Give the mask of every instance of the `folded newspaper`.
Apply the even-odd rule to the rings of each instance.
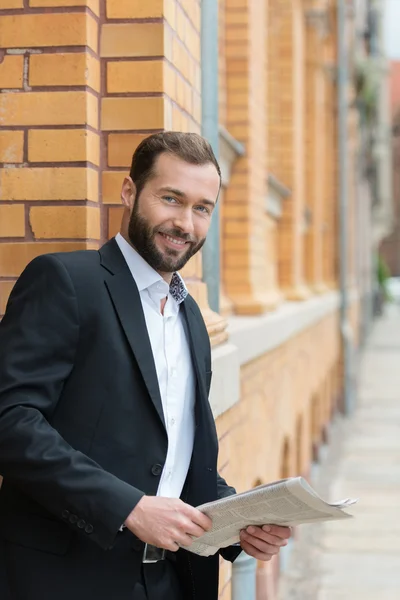
[[[215,501],[196,507],[202,512],[206,514],[212,519],[213,525],[211,530],[202,536],[195,539],[190,547],[184,548],[200,556],[209,556],[214,554],[221,548],[240,542],[240,531],[250,525],[259,525],[270,524],[290,526],[330,520],[351,518],[352,516],[342,510],[356,503],[358,499],[347,499],[331,504],[323,501],[303,477],[296,477],[281,480]]]

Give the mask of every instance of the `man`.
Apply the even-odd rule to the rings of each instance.
[[[0,597],[4,600],[85,600],[89,598],[119,600],[217,600],[218,590],[218,556],[203,559],[181,548],[209,529],[212,522],[194,506],[234,493],[216,471],[218,447],[215,426],[208,400],[211,375],[210,342],[201,314],[177,272],[203,246],[220,189],[220,169],[208,143],[196,134],[159,133],[144,140],[134,154],[129,178],[124,179],[121,195],[125,209],[120,233],[99,250],[41,256],[28,265],[12,292],[0,330],[0,471],[5,478],[0,493]],[[242,533],[241,548],[261,560],[269,560],[286,542],[290,530],[274,526],[269,532],[261,528]],[[232,547],[221,553],[232,561],[241,549]]]

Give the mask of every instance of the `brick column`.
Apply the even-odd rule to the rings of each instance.
[[[325,164],[325,148],[327,135],[324,118],[325,114],[325,91],[323,53],[324,39],[327,35],[327,27],[326,14],[317,3],[308,5],[305,12],[306,30],[306,48],[305,131],[306,153],[305,169],[306,175],[306,202],[310,212],[310,223],[305,237],[304,252],[305,275],[308,286],[315,292],[322,293],[328,289],[323,282],[323,238],[324,196],[326,192],[325,168],[333,168]]]
[[[304,19],[302,7],[299,0],[292,2],[285,2],[281,7],[281,35],[278,41],[280,58],[279,67],[281,98],[281,120],[279,124],[279,133],[282,148],[281,165],[281,175],[283,182],[292,190],[292,195],[284,204],[283,216],[279,228],[278,244],[280,265],[279,274],[281,287],[287,298],[300,300],[308,296],[308,292],[304,284],[304,261],[303,250],[304,238],[303,234],[305,201],[304,109],[305,92],[304,87],[305,62]]]
[[[334,14],[331,14],[331,35],[327,38],[324,51],[325,89],[325,116],[324,116],[326,135],[325,171],[326,177],[326,183],[324,191],[324,238],[323,242],[324,248],[323,254],[324,258],[324,281],[329,288],[337,288],[337,266],[338,255],[337,251],[338,191],[337,119],[337,92],[335,78],[335,54],[335,23]]]
[[[102,236],[105,241],[119,230],[122,213],[120,190],[124,176],[128,173],[133,152],[143,138],[151,133],[163,130],[192,131],[201,133],[201,67],[200,28],[201,16],[199,0],[189,0],[182,2],[175,0],[148,0],[142,2],[123,0],[102,0],[101,60],[102,64],[102,95],[101,118],[103,158],[102,167]],[[213,344],[226,340],[226,321],[211,311],[208,305],[206,284],[202,280],[201,254],[197,254],[182,271],[189,290],[201,307]]]
[[[255,0],[225,0],[226,36],[227,130],[245,146],[245,156],[237,160],[233,169],[230,183],[224,198],[224,218],[223,225],[224,247],[224,279],[228,296],[233,302],[235,311],[240,314],[256,314],[276,306],[278,299],[275,283],[266,275],[271,258],[268,253],[268,219],[266,215],[265,200],[267,189],[267,122],[266,105],[267,17],[267,2]]]
[[[70,7],[70,0],[2,0],[0,7],[0,37],[2,48],[0,58],[0,163],[0,316],[4,311],[6,300],[15,280],[30,260],[41,253],[73,250],[97,247],[100,239],[100,213],[98,201],[99,151],[98,111],[99,107],[100,75],[98,52],[98,2],[91,0],[76,2],[78,6]]]

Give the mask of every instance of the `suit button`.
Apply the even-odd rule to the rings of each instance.
[[[62,513],[62,518],[64,519],[68,519],[70,515],[70,512],[68,510],[64,510]]]
[[[84,529],[84,528],[86,525],[86,521],[82,519],[77,522],[77,527],[80,529]]]
[[[78,516],[74,514],[71,514],[69,517],[69,521],[72,525],[73,524],[77,523],[78,519]]]
[[[151,473],[155,476],[159,476],[162,472],[162,465],[158,464],[154,464],[151,469]]]
[[[87,524],[85,528],[85,532],[88,534],[91,534],[93,531],[94,530],[93,525],[89,524]]]

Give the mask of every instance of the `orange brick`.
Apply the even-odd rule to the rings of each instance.
[[[175,66],[186,79],[189,80],[191,73],[191,67],[190,63],[191,59],[188,52],[183,44],[176,38],[174,38],[172,44],[172,61]]]
[[[201,45],[200,36],[198,32],[194,29],[192,25],[188,22],[186,29],[185,36],[185,44],[190,52],[193,58],[199,63],[201,59]]]
[[[12,168],[0,170],[0,200],[14,200],[21,201],[26,200],[35,201],[58,200],[87,200],[98,201],[98,173],[92,169],[80,167],[60,168]]]
[[[18,277],[29,262],[38,256],[47,253],[83,250],[89,246],[84,242],[47,242],[43,243],[37,242],[25,242],[4,243],[0,244],[0,257],[1,275],[4,277]]]
[[[44,14],[32,14],[10,15],[3,16],[0,21],[0,38],[2,47],[11,48],[31,48],[47,46],[64,46],[87,45],[96,52],[97,48],[98,26],[93,17],[85,13],[46,13]]]
[[[249,12],[251,11],[244,9],[246,10],[227,10],[225,14],[225,21],[228,30],[230,25],[244,25],[249,23]]]
[[[113,167],[130,167],[133,153],[142,140],[147,137],[147,134],[109,134],[108,139],[108,166]]]
[[[176,28],[176,16],[177,4],[175,0],[164,0],[164,16],[165,18],[171,26],[171,27],[174,31]]]
[[[23,131],[15,131],[8,130],[6,131],[0,131],[0,163],[19,163],[23,162],[23,155],[24,135]]]
[[[191,258],[188,262],[180,272],[184,280],[189,279],[196,279],[201,280],[202,276],[202,256],[201,251]]]
[[[202,113],[202,105],[201,98],[197,92],[193,92],[193,116],[196,122],[200,124],[201,123]]]
[[[103,204],[121,204],[121,190],[124,177],[129,174],[125,171],[104,171],[102,174],[102,200]]]
[[[100,52],[102,57],[132,57],[159,56],[164,54],[164,29],[165,27],[163,23],[124,23],[122,24],[105,24],[102,26],[101,41],[101,48]]]
[[[0,205],[0,237],[25,237],[25,209],[23,205]]]
[[[185,12],[188,16],[192,23],[199,32],[200,29],[201,11],[199,2],[191,0],[181,0],[180,4],[181,4]]]
[[[176,86],[177,74],[174,68],[172,68],[168,62],[164,61],[163,67],[164,87],[164,93],[170,97],[171,99],[175,100],[176,96]]]
[[[162,129],[164,126],[164,109],[165,99],[162,97],[149,97],[145,98],[102,98],[101,127],[103,131],[110,130],[141,130]]]
[[[34,54],[30,56],[29,73],[29,84],[32,86],[87,86],[91,87],[96,91],[100,91],[100,61],[87,53],[58,53],[56,54]]]
[[[6,55],[0,63],[0,88],[22,88],[23,84],[23,79],[24,57],[20,56]]]
[[[120,231],[121,221],[124,209],[123,207],[110,207],[108,210],[108,239],[114,236]]]
[[[179,106],[183,108],[184,107],[185,93],[185,82],[183,78],[178,74],[176,78],[176,101]]]
[[[106,0],[106,7],[107,18],[112,19],[148,18],[161,18],[163,15],[163,0],[146,0],[145,2],[142,0]]]
[[[24,0],[2,0],[0,8],[0,11],[6,9],[23,8],[24,6]]]
[[[164,129],[167,130],[171,130],[172,126],[173,114],[172,102],[169,97],[165,97],[164,108]]]
[[[92,10],[96,15],[99,15],[99,0],[30,0],[29,3],[31,7],[54,7],[77,6],[86,6]]]
[[[98,127],[98,101],[92,94],[82,91],[59,91],[55,92],[29,92],[23,93],[9,92],[0,94],[0,125],[13,125],[17,126],[32,125],[69,125],[88,124],[96,128]]]
[[[16,280],[11,280],[13,281],[0,281],[0,315],[4,315],[6,307],[7,302],[12,289],[14,287],[15,281]]]
[[[194,113],[193,112],[193,92],[192,88],[189,84],[185,82],[184,89],[184,102],[183,106],[186,111],[190,114]]]
[[[178,35],[182,42],[186,41],[185,40],[186,34],[186,29],[188,26],[188,19],[182,9],[177,5],[176,12],[176,31]]]
[[[153,61],[134,61],[108,62],[107,67],[107,90],[109,93],[134,92],[164,92],[164,61],[160,60]]]
[[[50,206],[48,207],[31,207],[29,217],[33,233],[36,239],[67,238],[78,239],[82,238],[95,239],[100,239],[100,207],[74,206]]]
[[[63,162],[86,161],[99,165],[100,153],[100,140],[98,135],[91,131],[84,129],[48,130],[43,129],[30,130],[28,134],[28,158],[29,162]]]
[[[183,118],[182,111],[174,104],[172,108],[172,129],[175,131],[182,131],[183,123]]]

